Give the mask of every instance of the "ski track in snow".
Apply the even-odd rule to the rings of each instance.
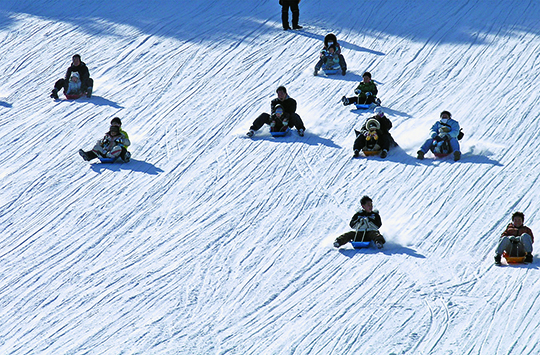
[[[528,227],[538,231],[539,169],[534,142],[538,142],[540,40],[537,22],[540,6],[536,1],[486,3],[466,1],[419,2],[377,1],[370,8],[347,1],[315,0],[300,4],[302,31],[282,31],[278,2],[206,0],[187,4],[166,0],[156,4],[131,2],[5,1],[0,4],[0,212],[0,321],[0,354],[535,354],[539,352],[538,265],[493,267],[493,249],[514,210],[524,210]],[[341,106],[340,97],[351,95],[365,70],[372,72],[399,146],[385,158],[351,158],[355,132],[370,113]],[[348,223],[364,194],[371,196],[383,219],[382,231],[388,242],[383,250],[332,249],[333,238],[349,230]],[[256,116],[268,111],[278,85],[286,85],[307,128],[306,135],[272,138],[265,127],[251,140],[243,136]],[[414,158],[433,123],[443,109],[450,110],[465,130],[462,161]],[[104,134],[112,117],[120,116],[132,141],[130,164],[111,165],[82,162],[76,150],[89,149]],[[55,81],[62,77],[74,52],[81,53],[95,81],[94,97],[75,101],[52,101],[48,96]],[[312,76],[324,35],[333,31],[340,41],[349,70],[346,76]]]

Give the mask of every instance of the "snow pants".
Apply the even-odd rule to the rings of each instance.
[[[499,244],[495,253],[501,255],[505,249],[508,253],[511,249],[512,242],[508,236],[505,236],[500,238]],[[518,237],[512,237],[514,238],[518,238],[520,243],[523,245],[524,249],[527,253],[532,253],[533,249],[531,236],[525,233]]]
[[[433,138],[429,138],[429,139],[425,141],[423,145],[421,146],[420,150],[425,153],[432,148],[434,139]],[[452,149],[452,151],[460,151],[460,148],[458,140],[455,138],[451,138],[449,142]]]
[[[340,54],[338,55],[339,59],[339,63],[342,70],[342,71],[346,71],[347,69],[347,65],[343,56],[343,55]],[[315,67],[315,69],[320,70],[325,62],[326,57],[324,55],[318,62]]]
[[[299,1],[289,0],[281,0],[280,3],[282,7],[282,24],[284,29],[290,29],[288,17],[289,7],[292,13],[292,24],[293,28],[298,26],[299,20]]]
[[[266,124],[270,125],[271,121],[270,122],[271,116],[267,113],[263,113],[255,119],[251,127],[249,128],[255,131],[259,130],[264,124]],[[290,127],[297,127],[295,128],[299,130],[301,129],[305,130],[305,128],[303,122],[298,114],[294,113],[289,115],[291,116],[290,117],[288,125]]]
[[[60,79],[55,83],[54,88],[58,91],[59,91],[63,88],[65,93],[67,90],[69,82],[62,78],[63,79]],[[89,78],[88,79],[85,83],[81,83],[81,88],[84,93],[86,93],[88,87],[92,87],[93,89],[93,79]]]
[[[384,237],[377,231],[351,231],[343,234],[336,238],[336,242],[338,242],[340,246],[352,241],[367,241],[365,242],[372,241],[379,242],[382,244],[386,243]]]
[[[374,102],[376,97],[377,96],[371,95],[366,95],[365,93],[361,93],[357,96],[356,96],[348,98],[348,104],[370,104]]]

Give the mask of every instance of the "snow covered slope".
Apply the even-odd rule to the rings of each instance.
[[[283,32],[277,0],[128,1],[2,0],[0,10],[0,354],[539,354],[540,264],[501,268],[493,266],[493,250],[513,211],[524,211],[527,225],[540,234],[538,141],[539,133],[540,4],[536,1],[387,1],[303,0],[300,7],[303,31]],[[351,94],[366,69],[373,74],[399,146],[386,158],[352,159],[353,128],[359,128],[368,115],[340,105],[340,97]],[[286,85],[307,128],[306,137],[271,138],[265,127],[253,140],[243,137],[254,118],[268,108],[277,86]],[[336,236],[349,230],[348,222],[364,194],[371,196],[382,217],[387,243],[382,251],[335,249],[330,245]],[[415,159],[415,154],[441,110],[449,110],[465,130],[462,161]],[[89,149],[104,134],[113,116],[120,116],[132,141],[132,162],[120,165],[88,164],[76,153],[79,148]],[[73,53],[80,53],[96,83],[92,99],[56,102],[48,97],[55,81],[63,76]],[[346,76],[314,77],[312,73],[325,33],[336,33],[350,69]]]

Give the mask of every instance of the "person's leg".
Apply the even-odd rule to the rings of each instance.
[[[251,130],[256,131],[260,129],[264,124],[270,124],[270,115],[267,113],[263,113],[257,117],[250,128]]]

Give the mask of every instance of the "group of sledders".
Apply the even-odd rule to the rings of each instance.
[[[130,145],[129,135],[122,129],[122,123],[119,117],[114,117],[111,122],[109,130],[103,138],[98,141],[91,151],[78,150],[81,156],[86,162],[97,158],[102,162],[112,163],[113,162],[130,162],[131,154],[127,150]],[[58,93],[62,90],[67,100],[77,99],[85,95],[88,99],[92,96],[93,86],[93,80],[85,63],[81,61],[81,57],[78,53],[72,56],[72,62],[68,69],[64,78],[60,79],[55,83],[50,95],[55,101],[59,99]]]

